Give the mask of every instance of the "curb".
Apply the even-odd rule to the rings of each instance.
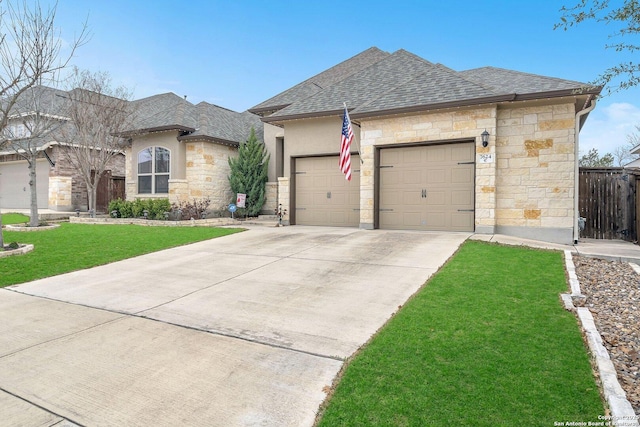
[[[19,255],[25,254],[32,251],[34,249],[34,245],[32,244],[27,244],[22,246],[17,249],[8,251],[0,251],[0,258]]]
[[[571,288],[571,294],[561,294],[566,310],[575,311],[580,321],[587,340],[588,346],[600,377],[604,396],[612,415],[605,418],[615,426],[624,427],[640,427],[637,416],[618,380],[615,368],[608,352],[604,345],[600,334],[597,329],[592,315],[588,308],[582,306],[587,298],[581,294],[579,283],[570,251],[565,250],[565,263]],[[574,302],[578,303],[579,307],[575,307]]]

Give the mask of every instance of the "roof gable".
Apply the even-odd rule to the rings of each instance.
[[[371,103],[382,94],[400,86],[425,73],[434,68],[434,64],[404,50],[398,50],[389,56],[312,96],[297,102],[273,114],[269,119],[275,119],[285,117],[295,117],[324,112],[333,112],[341,110],[345,101],[349,107],[356,108]]]
[[[352,115],[356,117],[360,114],[390,110],[414,108],[422,106],[442,104],[474,99],[491,98],[501,94],[491,88],[464,78],[458,73],[440,64],[436,64],[424,72],[378,96],[366,104],[361,105],[355,108]]]
[[[240,113],[212,104],[201,102],[196,105],[173,93],[165,93],[134,101],[136,118],[135,123],[135,128],[132,132],[175,130],[181,131],[180,140],[209,140],[230,145],[237,145],[248,138],[251,127],[254,127],[259,138],[262,139],[262,125],[258,116],[247,112]]]
[[[295,102],[303,100],[339,82],[381,60],[391,55],[375,47],[372,47],[316,75],[304,81],[249,109],[250,112],[258,113],[267,111],[271,112],[282,108]]]

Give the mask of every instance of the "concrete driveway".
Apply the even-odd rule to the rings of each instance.
[[[0,425],[50,425],[205,426],[311,426],[318,408],[345,358],[354,353],[455,251],[470,234],[412,232],[293,226],[281,228],[257,227],[235,235],[171,249],[99,267],[0,289]]]

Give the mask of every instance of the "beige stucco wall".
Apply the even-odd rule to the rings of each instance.
[[[284,176],[289,177],[291,173],[291,159],[295,157],[315,155],[339,155],[342,124],[342,117],[336,116],[332,117],[301,120],[294,120],[286,123],[285,131],[284,152]],[[357,153],[357,149],[360,145],[360,128],[355,124],[353,125],[354,137],[354,142],[351,148],[352,153]]]
[[[551,105],[536,105],[516,103],[498,109],[498,137],[496,143],[498,163],[496,213],[498,232],[571,244],[573,231],[575,179],[575,107],[572,99],[567,99],[562,103]]]
[[[177,130],[170,132],[158,132],[140,136],[133,139],[131,146],[126,148],[125,153],[127,161],[126,164],[126,194],[128,200],[133,200],[137,198],[167,198],[168,194],[138,194],[137,187],[137,163],[138,153],[143,149],[154,146],[160,146],[170,150],[170,180],[169,187],[171,193],[172,185],[171,180],[180,179],[185,179],[185,148],[183,144],[177,140],[178,134]]]
[[[374,184],[375,180],[374,159],[374,147],[416,143],[470,140],[476,140],[476,157],[481,154],[492,154],[495,160],[495,142],[497,109],[494,104],[483,108],[459,109],[405,116],[398,116],[375,119],[362,119],[362,130],[361,150],[364,162],[361,169],[360,224],[361,228],[374,228]],[[476,213],[476,229],[481,228],[491,232],[495,226],[495,200],[496,162],[480,163],[476,160],[476,199],[475,203]],[[490,141],[488,147],[482,147],[480,135],[485,129],[490,133]]]
[[[268,181],[272,182],[277,184],[276,165],[277,164],[276,145],[276,137],[284,137],[284,132],[283,128],[279,127],[266,123],[265,122],[263,132],[264,130],[264,141],[267,151],[270,154],[270,158],[268,168]]]

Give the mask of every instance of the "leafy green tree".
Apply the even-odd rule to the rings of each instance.
[[[563,6],[560,10],[562,14],[560,23],[556,24],[554,29],[561,28],[565,30],[586,21],[592,21],[609,26],[612,30],[608,37],[613,43],[604,44],[606,49],[612,49],[618,52],[634,53],[640,49],[640,45],[634,41],[640,32],[640,2],[636,0],[623,0],[612,5],[610,0],[580,0],[578,4],[572,7]],[[618,84],[610,85],[605,91],[609,94],[640,85],[640,64],[629,61],[621,61],[620,63],[604,70],[592,84],[596,86],[603,86],[615,80],[619,80]]]
[[[614,158],[612,154],[608,153],[600,157],[597,148],[593,148],[586,154],[581,156],[579,160],[579,167],[612,167],[614,163]]]
[[[251,132],[247,141],[239,145],[237,157],[229,158],[229,164],[231,171],[229,177],[230,186],[234,194],[234,202],[237,193],[241,193],[246,194],[246,208],[242,209],[238,209],[239,214],[245,214],[249,216],[256,216],[262,208],[265,202],[265,187],[268,177],[268,166],[269,156],[266,150],[265,144],[257,139],[254,128],[251,128]]]

